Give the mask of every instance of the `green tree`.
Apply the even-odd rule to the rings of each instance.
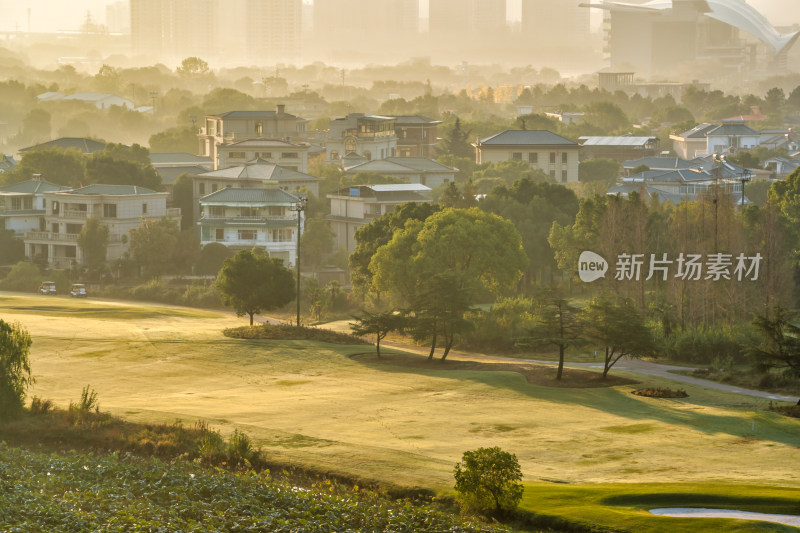
[[[796,224],[800,222],[800,167],[784,180],[773,182],[768,192],[768,201],[773,202],[777,205],[782,212],[792,223]]]
[[[621,108],[617,105],[608,101],[591,102],[585,108],[584,123],[596,126],[608,134],[618,132],[627,128],[631,125],[630,121]]]
[[[36,291],[42,279],[42,273],[37,265],[26,261],[20,261],[14,265],[5,278],[0,281],[0,288],[6,290],[30,292]]]
[[[600,181],[612,186],[619,176],[621,170],[621,166],[617,161],[610,159],[588,159],[579,163],[579,181],[584,182],[589,182]]]
[[[6,183],[13,183],[32,179],[35,174],[40,174],[44,180],[60,185],[78,188],[85,179],[85,159],[81,153],[74,149],[65,150],[54,148],[43,148],[26,153],[22,160],[6,178]]]
[[[21,136],[24,142],[36,143],[45,141],[50,139],[52,129],[51,120],[51,113],[39,108],[34,108],[27,113],[22,122],[22,127]]]
[[[172,203],[174,207],[181,209],[181,229],[186,230],[194,227],[193,212],[194,203],[193,196],[193,191],[194,183],[190,176],[186,173],[179,176],[173,186],[172,197]]]
[[[481,513],[491,515],[513,512],[521,501],[524,491],[521,468],[515,455],[504,451],[498,447],[493,447],[464,452],[461,463],[454,466],[455,488],[459,498],[468,509]]]
[[[527,332],[527,336],[517,343],[523,345],[548,344],[557,347],[559,351],[559,362],[556,379],[560,381],[562,377],[566,350],[586,343],[582,335],[583,324],[581,322],[579,309],[569,304],[567,300],[553,294],[546,296],[535,309],[534,320],[536,325]]]
[[[200,78],[209,75],[210,71],[208,63],[202,59],[197,57],[187,57],[182,61],[180,66],[176,70],[177,73],[181,78],[192,79]]]
[[[588,340],[604,347],[604,363],[603,378],[606,378],[609,371],[622,357],[626,356],[639,358],[654,353],[654,341],[651,333],[645,324],[642,315],[632,301],[627,299],[618,303],[610,296],[606,294],[601,294],[588,302],[581,317],[584,325],[583,334]]]
[[[197,130],[192,127],[173,127],[151,135],[149,139],[149,146],[151,151],[156,153],[161,152],[178,152],[195,153],[198,147]]]
[[[151,165],[150,152],[147,148],[135,143],[129,146],[119,143],[108,143],[101,152],[94,154],[100,157],[108,157],[117,161],[127,161],[141,165],[146,167]]]
[[[434,321],[431,356],[436,347],[437,334],[441,333],[448,341],[442,359],[446,358],[454,335],[464,328],[463,316],[468,308],[486,294],[503,294],[516,286],[528,262],[523,250],[519,234],[511,223],[498,216],[477,209],[459,210],[449,208],[429,216],[424,222],[413,220],[408,221],[403,229],[395,231],[389,243],[378,248],[369,265],[369,269],[373,275],[373,286],[377,291],[388,294],[394,301],[417,313]]]
[[[439,143],[438,152],[441,155],[451,155],[457,157],[470,158],[474,159],[475,151],[469,142],[471,131],[462,129],[460,118],[456,117],[454,124],[450,127],[445,129],[444,134]]]
[[[115,68],[105,64],[103,64],[96,75],[94,77],[94,85],[97,91],[105,93],[110,93],[115,94],[119,92],[121,87],[121,77],[119,72]]]
[[[85,174],[87,183],[97,183],[119,185],[132,185],[157,190],[161,190],[161,178],[150,164],[144,165],[130,161],[120,160],[104,155],[95,154],[87,160]]]
[[[152,276],[159,276],[170,271],[174,267],[173,260],[173,253],[177,244],[180,231],[177,223],[171,219],[163,218],[159,220],[145,220],[136,228],[130,231],[130,248],[133,257],[140,267],[144,269],[145,273]]]
[[[109,230],[107,226],[103,225],[100,219],[96,215],[88,218],[77,238],[77,242],[83,253],[84,259],[90,272],[96,273],[105,265],[107,249],[109,239]]]
[[[31,374],[29,358],[30,347],[32,343],[30,335],[20,324],[9,324],[0,318],[0,418],[7,418],[18,412],[23,406],[25,396],[27,389],[35,381]]]
[[[389,333],[402,329],[404,324],[405,318],[400,314],[394,311],[388,311],[377,313],[370,313],[364,310],[359,316],[353,317],[355,322],[349,324],[354,335],[361,336],[372,335],[376,335],[376,349],[377,357],[381,358],[380,343]]]
[[[782,307],[776,307],[772,312],[773,319],[768,316],[759,315],[754,318],[752,324],[761,336],[761,342],[757,345],[751,346],[748,352],[756,367],[762,371],[773,369],[786,369],[794,378],[800,378],[800,329],[797,325],[797,314]]]
[[[212,275],[216,276],[226,259],[231,257],[235,254],[231,249],[220,243],[213,242],[206,245],[201,249],[196,265],[196,273],[200,275]]]
[[[294,275],[291,270],[284,267],[282,260],[270,258],[263,253],[255,253],[249,250],[241,250],[234,257],[226,259],[217,277],[216,286],[220,293],[224,305],[233,307],[238,316],[249,315],[251,326],[255,314],[281,308],[294,300]]]
[[[310,270],[315,271],[320,267],[325,266],[327,258],[333,250],[335,234],[331,228],[329,222],[323,219],[307,219],[305,229],[301,237],[301,264]]]
[[[11,265],[23,260],[25,256],[24,245],[24,241],[15,237],[15,231],[3,229],[0,228],[0,263],[7,265]]]

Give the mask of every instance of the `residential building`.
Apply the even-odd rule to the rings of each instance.
[[[770,171],[776,179],[784,179],[797,170],[800,166],[800,160],[782,157],[774,157],[763,161],[763,168]]]
[[[327,195],[331,206],[331,214],[326,217],[335,235],[336,249],[344,249],[349,254],[355,250],[355,231],[369,223],[375,218],[393,211],[398,206],[408,202],[423,203],[431,203],[430,188],[420,184],[392,184],[390,185],[368,185],[354,186],[339,190]]]
[[[63,137],[35,145],[19,149],[18,154],[20,158],[29,152],[41,149],[58,148],[56,149],[67,150],[72,149],[80,152],[84,155],[90,155],[96,152],[102,151],[106,145],[104,142],[97,141],[92,139],[84,138]]]
[[[671,82],[667,81],[655,82],[648,82],[634,79],[635,72],[619,72],[608,70],[603,70],[598,73],[599,88],[610,93],[621,91],[630,96],[637,95],[654,100],[668,96],[673,98],[676,102],[680,103],[686,90],[691,88],[703,91],[709,91],[711,86],[709,83],[702,83],[695,79],[690,82]]]
[[[33,179],[0,187],[0,229],[13,230],[17,237],[22,238],[27,231],[36,231],[44,229],[44,220],[46,200],[43,193],[65,190],[69,189],[40,179]]]
[[[219,159],[218,168],[222,169],[245,164],[249,161],[260,159],[276,164],[284,168],[305,173],[308,168],[308,154],[310,146],[308,143],[294,143],[273,139],[253,139],[229,144],[220,145],[218,149]]]
[[[746,151],[760,146],[760,134],[745,124],[744,122],[735,121],[725,123],[705,133],[707,141],[706,152],[703,156],[715,153],[720,154],[734,155],[741,151]]]
[[[193,195],[195,210],[193,214],[193,220],[197,220],[199,216],[199,202],[200,198],[224,188],[271,188],[294,192],[302,189],[317,197],[319,196],[319,183],[322,179],[297,171],[282,167],[271,162],[260,159],[256,159],[243,165],[202,173],[193,177]]]
[[[402,157],[409,157],[432,158],[436,156],[436,149],[438,141],[438,126],[442,122],[418,115],[410,116],[395,116],[395,133],[397,137],[397,156]]]
[[[65,101],[77,101],[91,105],[101,110],[108,110],[111,106],[116,106],[128,109],[134,109],[135,105],[133,100],[112,94],[104,93],[90,93],[86,92],[76,93],[69,95],[59,92],[47,92],[36,96],[40,102]]]
[[[130,0],[130,16],[132,49],[134,54],[140,54],[159,61],[180,61],[187,57],[197,57],[208,58],[214,55],[219,33],[231,30],[218,28],[215,24],[219,16],[222,6],[220,0]]]
[[[446,183],[454,182],[458,169],[449,167],[434,160],[415,157],[395,157],[382,160],[375,160],[361,163],[351,167],[346,167],[346,175],[353,176],[361,172],[372,172],[405,180],[412,184],[421,184],[434,189]]]
[[[566,125],[575,125],[580,124],[584,116],[584,112],[566,112],[556,111],[554,112],[546,112],[545,115],[550,118],[552,118]],[[532,105],[531,110],[524,114],[529,114],[533,112]]]
[[[743,175],[755,175],[759,172],[754,169],[747,169],[726,160],[719,160],[715,161],[713,155],[709,155],[688,160],[670,157],[649,157],[622,162],[626,175],[630,175],[633,170],[643,165],[648,167],[649,171],[667,172],[675,170],[699,170],[717,178],[731,180],[740,180]]]
[[[510,160],[518,160],[527,162],[532,168],[540,170],[562,184],[578,182],[578,174],[580,146],[573,141],[546,130],[507,130],[473,144],[476,150],[476,162],[479,164],[487,162],[498,162]]]
[[[285,105],[278,104],[275,111],[232,111],[217,115],[209,115],[205,117],[204,124],[199,133],[199,154],[211,158],[215,170],[222,168],[219,158],[219,150],[221,146],[254,139],[280,139],[289,142],[303,138],[307,130],[307,120],[285,112]]]
[[[673,142],[673,150],[681,159],[693,159],[707,154],[707,141],[706,134],[718,126],[714,124],[702,123],[692,129],[677,135],[670,135],[670,138]]]
[[[397,137],[395,133],[395,118],[391,117],[353,113],[343,117],[337,118],[331,121],[327,140],[328,160],[333,161],[338,161],[352,153],[357,154],[368,160],[381,159],[397,156]]]
[[[8,155],[0,155],[0,174],[7,172],[11,172],[15,168],[18,163],[12,156]]]
[[[131,27],[131,13],[129,1],[125,0],[118,0],[106,6],[106,14],[105,25],[110,33],[130,33]]]
[[[777,69],[785,66],[786,56],[800,33],[781,34],[758,11],[743,0],[674,0],[670,1],[652,0],[637,4],[607,0],[587,0],[582,6],[605,10],[606,47],[610,66],[613,70],[632,69],[648,77],[655,75],[663,76],[734,73],[758,69],[771,64]]]
[[[659,137],[615,136],[608,137],[602,136],[584,136],[579,138],[581,145],[580,156],[581,160],[600,158],[613,159],[619,162],[631,159],[655,155],[659,153]]]
[[[245,24],[246,28],[246,48],[249,60],[254,64],[273,64],[290,62],[298,59],[301,51],[301,0],[247,0]]]
[[[279,189],[253,188],[225,188],[202,197],[199,201],[200,207],[199,225],[202,245],[216,242],[233,249],[250,249],[257,247],[266,250],[270,257],[282,259],[287,267],[296,266],[298,217],[299,215],[301,232],[304,225],[304,212],[296,209],[302,198]]]
[[[725,192],[734,205],[742,205],[742,181],[735,179],[718,179],[713,174],[700,169],[689,169],[687,170],[647,171],[622,179],[621,183],[609,189],[608,194],[627,198],[630,193],[636,192],[647,199],[656,197],[661,201],[668,201],[675,204],[685,201],[692,201],[704,194],[714,194],[716,186],[720,192]],[[745,195],[744,200],[745,205],[751,204]]]
[[[180,209],[168,209],[166,203],[168,194],[136,186],[96,184],[77,189],[47,192],[43,195],[45,211],[44,216],[44,228],[40,231],[28,231],[25,235],[25,253],[28,258],[43,256],[51,266],[67,267],[83,263],[83,254],[77,243],[77,238],[88,218],[96,216],[109,231],[109,239],[107,251],[107,260],[120,259],[128,249],[130,240],[129,233],[145,220],[159,220],[165,217],[180,219]]]

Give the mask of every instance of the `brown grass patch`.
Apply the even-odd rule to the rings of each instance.
[[[352,358],[366,364],[384,364],[409,368],[429,370],[464,371],[489,372],[498,371],[520,373],[531,385],[564,388],[600,388],[636,384],[637,381],[609,374],[604,380],[601,373],[572,368],[564,368],[561,380],[556,380],[557,368],[553,366],[530,363],[501,362],[493,363],[468,360],[450,359],[443,362],[439,359],[429,360],[425,357],[409,354],[383,354],[380,359],[374,354],[355,354]]]

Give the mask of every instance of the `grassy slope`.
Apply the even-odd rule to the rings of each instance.
[[[648,399],[629,394],[637,385],[605,389],[559,389],[529,385],[519,374],[401,368],[351,359],[350,355],[366,351],[364,346],[343,347],[319,343],[231,340],[222,336],[221,329],[245,323],[229,315],[175,308],[0,294],[0,319],[20,321],[34,335],[33,369],[38,381],[32,393],[65,406],[79,397],[81,388],[88,383],[98,391],[101,408],[134,420],[161,421],[204,419],[226,432],[238,427],[253,437],[273,458],[359,476],[447,490],[452,486],[452,466],[465,450],[494,444],[517,454],[527,479],[593,483],[713,482],[800,486],[793,467],[800,458],[800,422],[760,410],[766,402],[685,385],[690,398],[679,400]],[[647,378],[642,386],[675,386],[671,381]]]

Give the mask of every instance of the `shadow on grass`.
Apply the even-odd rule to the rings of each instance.
[[[656,404],[612,387],[637,383],[623,377],[611,375],[604,381],[598,373],[573,368],[565,369],[565,380],[561,383],[555,380],[555,369],[542,365],[509,363],[486,363],[456,360],[441,361],[437,360],[428,361],[424,355],[389,353],[379,359],[373,355],[350,357],[354,361],[380,372],[420,374],[481,383],[493,387],[503,387],[534,398],[606,412],[633,421],[660,421],[667,424],[684,426],[709,435],[726,434],[741,438],[743,443],[754,441],[768,441],[793,446],[800,446],[800,424],[792,420],[757,421],[760,427],[756,429],[752,418],[710,414],[670,407],[673,402],[701,404],[685,399],[664,400]],[[526,378],[527,384],[521,382],[503,373],[518,373]],[[625,433],[627,425],[607,429]],[[638,424],[633,427],[638,430],[644,424]],[[655,426],[647,430],[658,430]]]

